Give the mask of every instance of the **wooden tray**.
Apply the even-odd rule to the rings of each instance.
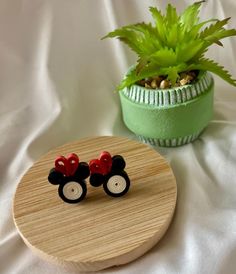
[[[87,138],[58,147],[39,159],[28,171],[23,177],[17,188],[14,199],[13,213],[15,224],[22,238],[29,248],[48,261],[62,265],[72,269],[87,271],[94,271],[127,263],[141,256],[157,243],[166,231],[171,221],[176,204],[177,190],[175,178],[170,167],[164,158],[148,146],[125,138],[117,137],[97,137],[93,138]],[[72,152],[77,153],[81,161],[88,161],[99,156],[102,150],[109,151],[112,155],[121,154],[126,160],[126,169],[131,181],[130,191],[124,197],[113,198],[105,194],[102,187],[94,188],[88,183],[88,191],[85,200],[77,204],[67,204],[60,199],[57,193],[57,186],[48,183],[47,178],[49,170],[53,167],[56,155],[67,155]]]

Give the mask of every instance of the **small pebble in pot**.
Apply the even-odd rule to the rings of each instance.
[[[170,86],[169,81],[165,79],[166,80],[162,80],[160,84],[160,88],[163,89],[168,88]]]
[[[156,76],[152,78],[157,81],[156,82],[157,87],[159,87],[161,82],[161,81],[165,78],[160,76]]]
[[[180,81],[180,85],[183,86],[187,84],[188,82],[188,80],[184,78],[185,79],[181,79]]]
[[[150,88],[150,85],[146,83],[145,84],[145,88]]]
[[[157,88],[157,83],[155,79],[153,81],[152,79],[151,86],[154,90],[155,89]]]

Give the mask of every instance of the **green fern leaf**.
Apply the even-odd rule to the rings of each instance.
[[[206,28],[201,32],[199,36],[201,37],[199,38],[205,38],[213,34],[217,31],[221,29],[222,29],[223,26],[227,24],[230,19],[230,18],[230,17],[223,20],[216,20],[218,21],[214,24],[211,24],[210,26]]]
[[[150,61],[157,64],[159,66],[163,67],[175,65],[177,60],[177,56],[173,49],[165,47],[156,52],[150,56]]]
[[[191,70],[201,70],[210,71],[214,73],[229,83],[235,86],[236,86],[236,79],[233,79],[229,72],[226,70],[225,70],[223,66],[221,66],[217,63],[212,60],[204,58],[201,58],[198,63],[189,65],[188,69]]]
[[[195,39],[197,40],[190,40],[184,43],[177,45],[176,50],[177,58],[178,62],[187,62],[194,58],[198,52],[199,54],[200,50],[201,52],[204,45],[204,41],[199,40]]]
[[[198,60],[204,58],[205,53],[209,50],[208,49],[205,45],[203,47],[191,60],[192,63],[195,63],[195,61],[198,62]]]
[[[192,39],[196,39],[195,38],[199,37],[199,32],[202,27],[207,24],[211,22],[218,21],[217,19],[211,19],[200,23],[193,26],[190,31],[191,37]]]
[[[148,65],[149,61],[148,58],[143,57],[138,59],[138,63],[136,67],[136,73],[139,74],[142,69],[144,69],[145,66]]]
[[[134,52],[138,54],[139,57],[144,57],[157,50],[162,47],[158,39],[154,39],[157,35],[157,31],[151,24],[137,23],[139,24],[129,25],[109,33],[104,37],[101,39],[109,38],[113,38],[115,37],[129,46]]]
[[[158,36],[160,42],[165,44],[166,40],[166,36],[165,35],[167,31],[166,28],[165,22],[165,18],[161,13],[156,7],[150,7],[149,9],[155,22],[157,30]]]
[[[139,55],[141,55],[144,53],[140,50],[140,46],[139,45],[141,41],[141,39],[140,35],[138,35],[133,31],[128,29],[128,27],[122,27],[124,28],[116,29],[116,30],[109,33],[105,36],[102,39],[102,40],[106,38],[112,38],[116,37],[117,38],[121,41],[128,45],[131,49]]]
[[[154,75],[159,76],[161,72],[158,67],[154,64],[150,64],[144,68],[140,73],[137,73],[136,67],[134,67],[127,73],[125,77],[117,88],[117,90],[121,90],[125,88],[125,87],[129,87],[130,85],[134,84],[138,81],[152,76]]]
[[[202,3],[206,1],[198,1],[200,2],[196,2],[185,9],[185,10],[180,17],[180,22],[185,26],[185,30],[187,31],[191,30],[191,29],[194,25],[198,23],[199,19],[198,17],[199,13],[199,9]]]
[[[127,26],[127,29],[133,31],[135,31],[139,33],[142,33],[142,43],[144,47],[146,47],[149,52],[152,51],[154,51],[162,47],[162,45],[158,39],[155,38],[158,36],[158,32],[157,29],[152,26],[151,23],[147,24],[143,23],[138,23],[136,24]]]
[[[165,20],[168,25],[168,26],[172,26],[174,24],[178,23],[178,16],[176,10],[177,9],[170,4],[168,4],[166,10],[166,15]]]
[[[220,40],[227,37],[234,36],[236,35],[236,30],[234,29],[227,30],[223,28],[217,32],[213,33],[213,34],[208,36],[203,39],[208,42],[208,43],[207,47],[208,46],[214,43],[219,43],[219,39]]]
[[[179,33],[179,25],[177,24],[173,24],[170,28],[169,26],[169,30],[166,34],[166,45],[171,48],[175,48],[177,44],[178,44],[180,40]]]

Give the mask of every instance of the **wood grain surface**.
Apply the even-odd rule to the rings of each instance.
[[[19,232],[25,243],[40,256],[49,261],[73,269],[88,271],[94,271],[113,266],[127,263],[139,257],[156,244],[167,230],[173,215],[176,203],[177,193],[176,181],[170,167],[164,158],[148,146],[126,138],[105,136],[103,137],[87,138],[61,146],[51,151],[39,159],[27,172],[23,177],[17,188],[14,199],[13,210],[14,221]],[[98,157],[102,150],[109,151],[112,155],[121,154],[126,160],[126,170],[130,178],[131,184],[129,192],[124,197],[113,198],[105,194],[102,187],[96,188],[87,183],[88,191],[85,200],[77,204],[66,204],[59,197],[57,191],[58,186],[48,183],[47,178],[49,170],[53,167],[56,156],[61,155],[67,155],[72,152],[77,153],[81,161],[88,161]]]

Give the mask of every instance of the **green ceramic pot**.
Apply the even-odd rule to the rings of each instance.
[[[213,98],[214,80],[210,73],[206,72],[202,72],[200,78],[195,83],[181,87],[177,87],[169,89],[148,89],[137,85],[133,85],[120,91],[120,96],[124,122],[128,128],[136,134],[142,141],[156,145],[169,147],[173,147],[183,145],[193,141],[197,138],[208,124],[212,117],[213,111]]]

